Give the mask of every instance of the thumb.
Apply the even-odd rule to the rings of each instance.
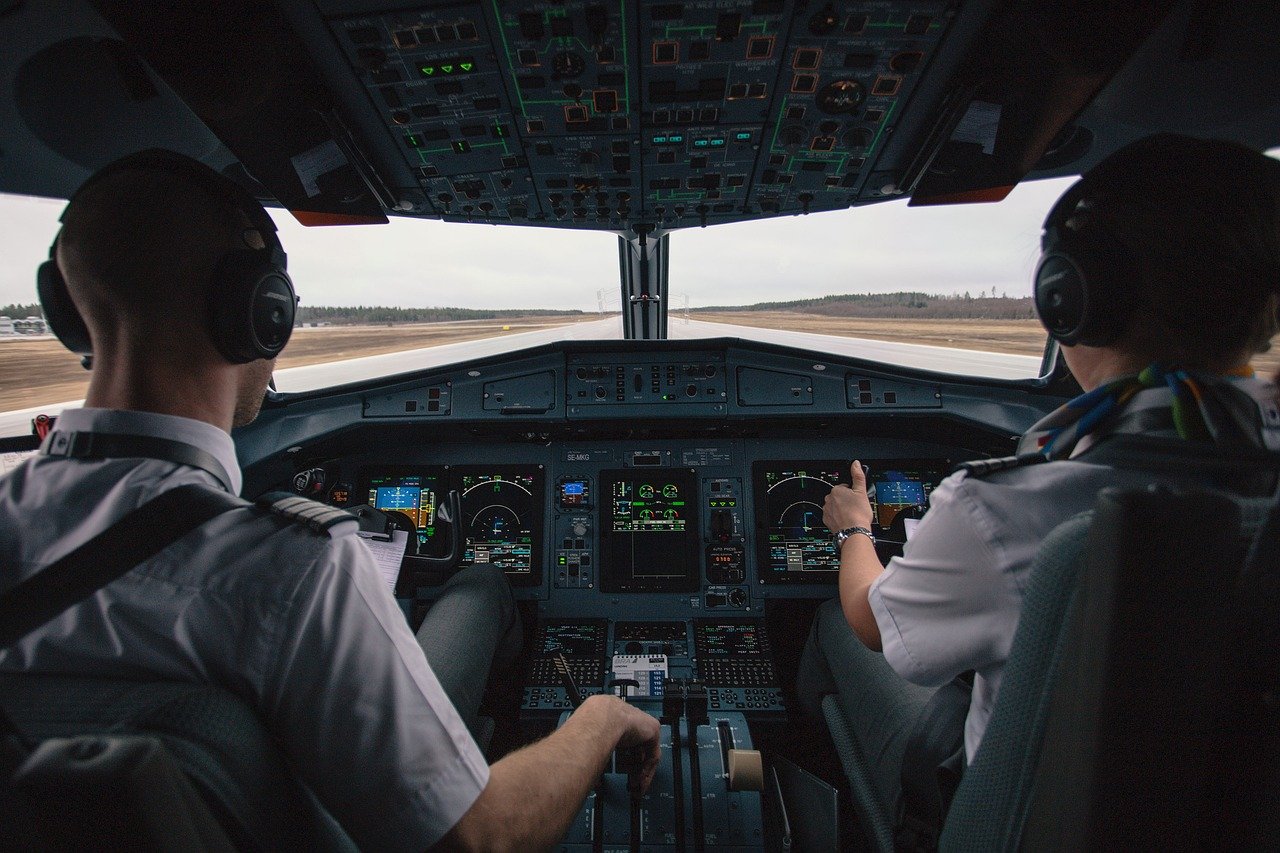
[[[860,486],[865,489],[865,474],[860,461],[855,459],[851,465],[851,480],[852,486],[856,488]]]

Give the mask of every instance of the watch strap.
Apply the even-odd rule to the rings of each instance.
[[[838,531],[835,535],[835,539],[837,551],[839,551],[843,545],[851,536],[858,535],[865,535],[874,545],[876,540],[873,533],[869,528],[861,526],[852,526]]]

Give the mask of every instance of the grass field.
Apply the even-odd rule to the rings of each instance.
[[[690,316],[696,320],[825,334],[1025,355],[1040,355],[1044,346],[1044,332],[1036,321],[862,319],[782,312],[739,311],[710,313],[696,312]],[[413,325],[329,327],[298,329],[278,364],[280,368],[296,367],[535,330],[590,319],[595,316],[570,315]],[[0,413],[83,398],[90,375],[79,366],[78,360],[54,340],[0,339]],[[1271,351],[1255,359],[1254,366],[1265,376],[1273,375],[1280,366],[1280,338]]]

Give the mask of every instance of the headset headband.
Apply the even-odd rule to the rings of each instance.
[[[154,148],[131,154],[112,162],[85,180],[72,195],[59,218],[61,223],[72,205],[85,190],[110,175],[129,170],[151,171],[164,170],[192,178],[216,200],[244,213],[263,240],[264,250],[243,249],[249,251],[259,251],[269,254],[269,263],[282,269],[286,269],[287,257],[279,240],[275,223],[266,212],[260,201],[239,184],[202,163],[189,157],[164,149]],[[56,237],[49,254],[52,259],[58,242]]]

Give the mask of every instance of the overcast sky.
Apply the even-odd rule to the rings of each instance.
[[[844,211],[679,231],[672,236],[670,274],[673,307],[719,305],[794,299],[832,294],[910,290],[945,293],[990,291],[1028,296],[1043,216],[1070,181],[1055,180],[1024,183],[1001,204],[912,209],[899,201]],[[273,211],[289,258],[290,271],[304,304],[597,309],[597,292],[603,289],[612,308],[618,304],[617,245],[613,234],[393,219],[389,225],[305,229],[284,213]],[[34,270],[47,254],[64,202],[0,194],[0,303],[35,302]]]

